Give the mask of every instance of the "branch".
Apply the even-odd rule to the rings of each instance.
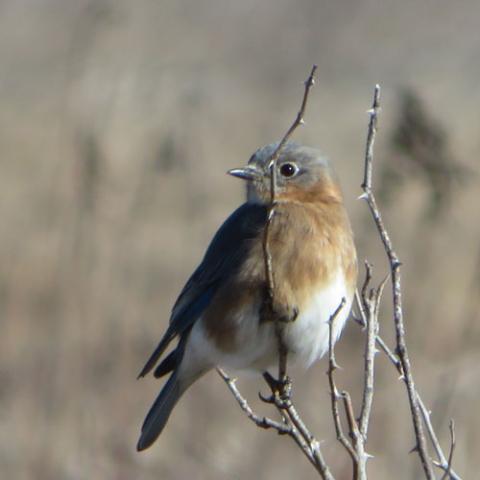
[[[270,158],[269,163],[271,195],[269,209],[262,242],[264,258],[265,273],[267,285],[266,311],[267,319],[275,321],[275,331],[278,339],[279,357],[279,371],[278,380],[274,379],[268,372],[264,372],[264,377],[271,390],[271,396],[265,397],[259,394],[260,398],[267,403],[274,405],[283,419],[283,423],[277,422],[267,417],[262,417],[254,413],[246,400],[240,393],[235,384],[235,380],[230,378],[221,368],[216,369],[225,382],[237,401],[241,409],[247,414],[248,418],[260,428],[277,430],[278,433],[290,436],[296,443],[320,475],[323,480],[335,480],[327,465],[320,450],[320,443],[310,432],[291,401],[291,384],[286,374],[287,364],[287,350],[283,341],[283,323],[275,313],[275,281],[273,273],[271,254],[269,244],[270,227],[275,214],[277,185],[276,176],[276,164],[282,150],[296,129],[304,123],[304,116],[310,91],[314,84],[314,75],[318,66],[314,65],[308,78],[305,83],[305,88],[300,109],[294,121],[275,149]]]
[[[236,385],[236,379],[229,377],[225,371],[221,368],[217,366],[217,371],[225,382],[237,401],[241,409],[246,413],[248,418],[254,422],[259,427],[266,429],[272,428],[278,431],[279,434],[291,434],[291,427],[290,427],[283,423],[277,422],[267,417],[261,417],[254,413],[247,401],[240,393]]]
[[[317,69],[317,65],[313,65],[312,69],[309,76],[304,84],[305,88],[304,93],[302,100],[301,106],[296,118],[277,146],[270,159],[269,168],[272,168],[273,163],[275,163],[280,155],[282,150],[296,129],[301,125],[305,125],[304,117],[309,96],[310,90],[314,86],[315,82],[315,73]],[[272,190],[272,197],[274,197],[274,190]],[[272,198],[272,203],[274,202],[274,198]]]
[[[453,455],[456,443],[455,438],[454,424],[452,419],[450,424],[451,444],[448,462],[441,447],[437,436],[434,430],[431,420],[431,415],[421,398],[419,396],[418,398],[420,410],[430,438],[438,460],[432,462],[436,466],[445,472],[444,476],[441,478],[450,478],[454,480],[461,480],[461,478],[452,468]]]
[[[373,147],[377,128],[377,120],[379,108],[380,86],[375,86],[373,105],[369,112],[370,116],[365,157],[364,180],[362,184],[363,194],[361,198],[365,199],[372,215],[389,261],[392,279],[393,297],[393,313],[396,336],[396,351],[401,364],[406,385],[416,440],[416,449],[420,457],[425,476],[429,480],[435,480],[431,464],[426,440],[411,367],[406,345],[401,294],[401,279],[400,270],[401,264],[394,250],[388,233],[385,227],[372,190]]]
[[[364,357],[364,385],[361,411],[359,419],[360,430],[366,443],[373,399],[374,389],[374,364],[376,351],[375,340],[379,331],[378,318],[379,308],[384,287],[389,276],[384,279],[376,289],[369,287],[372,276],[372,266],[367,262],[365,262],[366,274],[362,290],[361,301],[365,318],[367,332]]]
[[[432,425],[429,413],[416,389],[406,346],[401,293],[400,261],[394,250],[388,233],[385,227],[372,190],[373,158],[373,148],[376,134],[379,108],[380,87],[377,84],[369,120],[361,198],[366,201],[387,255],[392,279],[393,313],[396,337],[396,347],[393,352],[378,334],[378,317],[380,301],[388,276],[375,288],[370,288],[372,274],[370,265],[366,262],[366,276],[360,293],[356,290],[355,298],[359,313],[354,319],[367,330],[364,357],[364,382],[360,418],[355,418],[352,402],[347,391],[339,393],[334,378],[334,373],[338,366],[335,359],[333,333],[334,320],[345,303],[345,298],[329,320],[329,368],[327,372],[329,380],[333,418],[338,441],[346,449],[352,460],[355,480],[366,480],[366,462],[371,457],[365,450],[374,392],[374,365],[376,345],[385,353],[400,375],[401,379],[405,381],[416,440],[415,450],[419,454],[425,476],[428,480],[434,480],[433,464],[443,471],[443,479],[461,480],[460,476],[452,470],[452,464],[456,443],[453,420],[450,425],[451,444],[448,459],[444,454]],[[275,314],[274,302],[275,285],[269,243],[270,227],[275,213],[277,185],[276,180],[276,164],[283,148],[295,130],[302,124],[310,90],[314,83],[314,75],[317,67],[314,65],[305,85],[305,89],[300,109],[295,120],[275,149],[269,160],[271,191],[271,199],[262,243],[267,287],[266,305],[269,309],[269,320],[274,320],[279,350],[279,370],[278,381],[266,372],[264,377],[271,390],[271,395],[267,397],[258,394],[262,400],[274,406],[282,417],[282,422],[257,415],[239,391],[235,383],[221,368],[217,369],[241,408],[252,422],[260,428],[276,430],[280,434],[291,437],[318,472],[323,480],[335,480],[320,451],[320,444],[308,429],[291,401],[291,384],[286,374],[287,362],[287,351],[283,341],[283,328],[280,316]],[[348,437],[343,433],[338,400],[342,400],[348,427]],[[435,451],[437,460],[430,459],[424,427]]]
[[[267,278],[268,303],[270,314],[273,314],[275,284],[272,266],[271,252],[269,246],[269,240],[270,228],[275,212],[276,192],[277,188],[276,171],[276,167],[277,161],[284,147],[294,132],[299,126],[304,124],[304,116],[310,91],[314,84],[317,66],[313,65],[312,69],[309,76],[305,82],[305,88],[300,109],[294,121],[277,146],[270,158],[269,164],[270,178],[270,192],[271,196],[269,210],[262,243],[263,249],[266,280]],[[287,350],[283,341],[283,329],[281,323],[278,318],[274,318],[275,324],[275,329],[278,340],[279,358],[279,372],[278,377],[281,382],[287,383],[287,377],[286,373],[287,367]]]
[[[455,440],[454,427],[450,427],[451,439],[451,447],[448,461],[441,447],[431,421],[429,412],[420,396],[416,390],[414,390],[415,397],[423,420],[437,457],[437,461],[432,461],[433,464],[445,472],[444,478],[450,478],[454,480],[461,480],[461,478],[452,468],[453,453],[455,449]],[[368,324],[368,317],[369,313],[368,304],[365,300],[367,297],[367,286],[372,274],[367,266],[367,272],[361,295],[355,291],[355,299],[360,317],[354,317],[355,321],[365,329]],[[366,164],[364,182],[363,188],[369,188],[376,211],[375,215],[380,217],[375,201],[371,192],[372,164],[371,158],[373,153],[372,144],[375,134],[370,131],[370,126],[376,129],[376,123],[371,120],[369,128],[367,154],[370,158]],[[383,339],[379,336],[377,331],[375,335],[375,342],[385,354],[397,370],[401,379],[405,379],[403,364],[399,358],[388,346]],[[388,277],[386,277],[379,288],[383,289]],[[378,111],[378,97],[374,103]],[[365,194],[362,197],[369,201]],[[370,113],[374,113],[375,107]],[[375,93],[377,96],[377,88]],[[377,288],[377,292],[381,295]]]
[[[333,331],[333,325],[336,317],[345,304],[345,299],[344,297],[329,321],[329,367],[327,373],[329,380],[332,412],[337,438],[339,442],[347,451],[352,461],[353,469],[353,476],[354,480],[367,480],[366,463],[371,456],[366,452],[365,447],[367,439],[366,433],[369,421],[371,404],[373,399],[373,375],[374,371],[373,367],[375,350],[374,335],[375,330],[369,329],[367,336],[365,357],[366,359],[365,383],[363,403],[369,407],[362,406],[362,413],[358,422],[355,418],[352,402],[349,394],[345,391],[339,394],[334,378],[334,371],[339,368],[336,362],[334,350]],[[352,442],[348,440],[343,432],[340,417],[338,402],[342,398],[348,426],[349,436]],[[375,326],[375,320],[369,321],[370,325]],[[363,425],[364,433],[359,425]],[[371,278],[367,275],[367,279]]]
[[[288,415],[288,420],[292,423],[302,436],[302,437],[309,446],[314,460],[314,465],[324,480],[335,480],[329,469],[320,451],[320,443],[310,432],[296,410],[296,409],[289,398],[284,407]],[[276,406],[281,410],[281,407]]]
[[[451,467],[451,461],[450,464],[450,470],[448,466],[449,464],[441,447],[437,436],[431,423],[430,414],[418,392],[416,392],[418,402],[422,417],[427,429],[428,435],[431,441],[437,456],[437,461],[433,461],[434,465],[446,472],[449,470],[448,475],[453,480],[463,480]],[[404,378],[402,366],[400,361],[381,336],[377,334],[376,337],[376,343],[382,351],[387,357],[396,369],[400,376],[400,378]],[[355,298],[357,307],[360,313],[360,317],[353,316],[355,322],[363,328],[366,328],[366,322],[365,313],[361,305],[361,300],[357,291]],[[453,455],[452,453],[449,457]]]
[[[355,470],[355,465],[357,461],[357,457],[355,451],[345,435],[341,423],[338,402],[340,400],[341,396],[336,385],[334,377],[334,373],[339,367],[336,361],[335,357],[333,335],[333,323],[339,312],[345,304],[345,299],[344,297],[334,313],[329,320],[329,360],[327,374],[330,388],[331,406],[333,418],[337,439],[340,443],[343,446],[350,456]]]
[[[229,388],[240,407],[246,414],[249,419],[257,426],[264,429],[273,429],[282,435],[287,435],[292,438],[310,462],[319,473],[323,480],[335,480],[329,469],[324,459],[320,450],[320,444],[308,430],[292,403],[289,399],[286,403],[281,399],[272,391],[272,400],[268,400],[269,403],[274,403],[283,419],[283,423],[278,422],[267,417],[262,417],[254,413],[247,401],[241,394],[235,384],[235,379],[230,378],[223,369],[217,367],[217,371]]]
[[[449,425],[449,427],[451,439],[450,451],[449,455],[447,468],[443,477],[442,476],[442,480],[447,480],[450,476],[451,478],[451,468],[456,444],[455,429],[455,424],[453,419],[451,419]],[[441,464],[439,468],[442,468]]]

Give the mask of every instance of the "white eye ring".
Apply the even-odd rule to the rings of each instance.
[[[292,177],[298,173],[298,168],[294,163],[286,162],[281,165],[279,171],[282,176],[287,178]]]

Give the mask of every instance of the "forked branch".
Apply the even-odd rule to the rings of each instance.
[[[364,382],[360,416],[356,419],[349,394],[345,391],[339,392],[334,379],[334,372],[338,368],[335,358],[333,332],[334,321],[345,302],[341,303],[330,319],[329,326],[329,368],[327,372],[330,386],[332,414],[338,441],[348,453],[353,463],[354,480],[367,480],[366,463],[370,456],[365,450],[372,407],[374,388],[374,363],[377,346],[384,352],[395,367],[406,385],[416,441],[414,450],[418,452],[425,476],[429,480],[434,480],[433,465],[443,470],[443,479],[462,480],[453,470],[452,463],[456,443],[454,425],[450,425],[451,445],[448,457],[443,452],[430,420],[430,415],[416,389],[406,345],[401,293],[400,262],[394,250],[388,233],[385,227],[372,190],[373,152],[379,111],[380,87],[376,85],[368,128],[362,189],[362,198],[366,201],[389,260],[393,302],[393,315],[396,337],[396,346],[393,351],[382,339],[378,330],[378,314],[382,293],[389,276],[375,288],[370,287],[372,275],[370,265],[366,263],[366,275],[361,292],[356,291],[355,298],[359,314],[353,318],[367,330],[364,354]],[[268,217],[264,233],[263,244],[268,303],[279,343],[279,375],[277,380],[267,374],[263,375],[272,392],[270,396],[260,398],[276,408],[282,420],[278,421],[257,415],[236,387],[235,380],[230,378],[222,369],[218,371],[242,409],[251,421],[260,428],[276,430],[280,434],[291,437],[317,471],[323,480],[335,480],[321,453],[318,440],[312,435],[291,401],[291,385],[286,375],[287,353],[282,338],[282,324],[274,316],[275,284],[269,247],[269,229],[275,213],[276,189],[276,163],[282,149],[297,127],[302,124],[310,89],[314,84],[315,65],[305,83],[305,89],[300,109],[295,120],[274,151],[270,159],[271,198]],[[343,411],[348,427],[348,435],[343,432],[339,400],[342,400]],[[437,459],[433,460],[429,455],[426,434],[432,443]]]

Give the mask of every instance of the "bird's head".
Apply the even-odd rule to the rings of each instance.
[[[316,149],[290,142],[284,146],[276,163],[276,194],[275,198],[277,202],[295,202],[304,203],[327,202],[342,202],[342,195],[336,177],[327,159]],[[246,167],[233,169],[228,172],[229,174],[247,181],[247,201],[251,203],[269,204],[271,197],[270,163],[272,155],[278,144],[274,143],[258,149],[251,157]]]

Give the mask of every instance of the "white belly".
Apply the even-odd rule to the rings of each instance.
[[[201,321],[197,321],[192,330],[186,350],[184,359],[186,364],[199,363],[236,369],[263,370],[274,366],[278,360],[277,353],[278,347],[273,323],[260,323],[258,317],[259,305],[250,305],[237,314],[236,323],[238,327],[237,336],[239,348],[232,352],[226,352],[218,349],[207,335]],[[321,357],[328,351],[329,330],[329,320],[344,298],[346,303],[335,319],[333,327],[333,341],[338,339],[348,317],[352,301],[352,297],[348,294],[344,277],[340,272],[329,286],[319,291],[313,296],[310,305],[299,312],[297,319],[285,327],[285,341],[289,351],[289,360],[308,366]]]
[[[329,320],[339,306],[343,298],[347,301],[334,320],[333,327],[333,342],[337,341],[348,317],[351,308],[352,298],[348,293],[343,274],[338,274],[334,281],[327,287],[318,292],[314,295],[310,304],[304,311],[299,313],[298,317],[292,324],[288,325],[285,331],[285,341],[290,351],[297,360],[306,366],[310,366],[315,361],[322,357],[329,349]]]

